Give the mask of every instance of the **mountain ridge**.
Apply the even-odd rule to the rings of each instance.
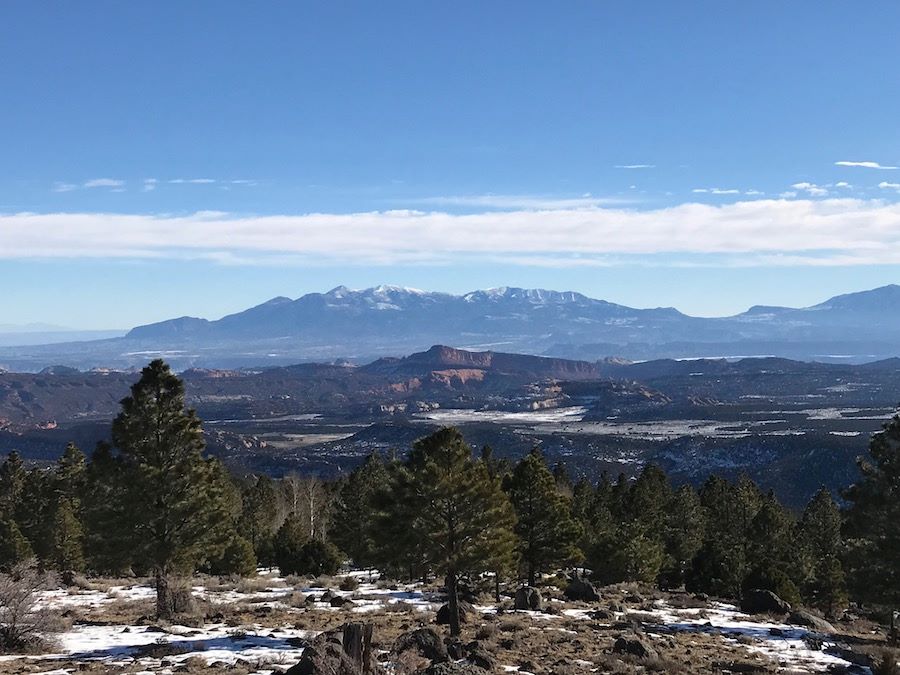
[[[473,291],[460,295],[383,285],[360,290],[339,286],[323,293],[309,293],[294,299],[280,296],[215,320],[186,316],[132,328],[125,337],[102,341],[0,349],[0,367],[36,370],[55,364],[82,367],[137,367],[159,354],[181,369],[193,367],[228,368],[346,359],[362,364],[380,357],[414,353],[438,344],[479,352],[500,351],[590,361],[611,357],[641,360],[668,358],[775,356],[804,360],[871,361],[900,355],[900,286],[892,285],[836,296],[806,308],[756,305],[739,314],[725,317],[693,317],[670,307],[634,308],[570,291],[505,287]]]

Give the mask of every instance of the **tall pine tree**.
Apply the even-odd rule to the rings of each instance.
[[[869,451],[872,461],[861,459],[859,463],[862,475],[861,479],[845,491],[844,496],[852,504],[847,514],[846,533],[849,548],[848,561],[855,594],[864,599],[896,606],[900,603],[900,504],[900,416],[895,416],[871,441]]]
[[[135,557],[146,561],[156,579],[157,613],[161,618],[170,616],[179,610],[169,582],[173,575],[192,572],[202,560],[219,555],[230,539],[231,518],[227,497],[229,486],[215,460],[205,458],[201,424],[193,410],[185,410],[184,385],[162,360],[154,360],[142,372],[140,379],[131,389],[131,395],[121,401],[122,410],[112,425],[113,443],[122,455],[127,489],[124,494],[129,502],[121,505],[124,520],[119,524],[132,528],[138,536],[135,540]]]
[[[412,510],[418,515],[414,520],[406,523],[429,564],[437,571],[445,575],[449,603],[450,631],[453,636],[460,635],[458,583],[463,572],[493,571],[502,549],[512,551],[514,518],[512,508],[497,479],[491,479],[484,462],[473,460],[471,448],[456,428],[443,428],[416,442],[412,452],[402,468],[395,473],[392,489],[394,511],[383,514],[388,518],[402,518]]]
[[[517,536],[519,556],[525,569],[529,586],[535,586],[537,573],[559,566],[579,562],[583,556],[577,545],[582,533],[580,525],[572,517],[570,500],[561,494],[556,479],[538,450],[533,450],[516,465],[508,483],[507,490],[517,518],[515,532]]]

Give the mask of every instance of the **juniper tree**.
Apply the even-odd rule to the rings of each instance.
[[[416,442],[408,459],[394,475],[393,501],[398,517],[413,510],[418,516],[410,523],[406,523],[429,563],[446,577],[451,635],[460,635],[458,584],[461,573],[490,571],[502,550],[511,551],[514,544],[512,529],[515,522],[512,508],[498,481],[491,478],[484,463],[473,459],[472,450],[457,429],[445,427]]]
[[[518,553],[525,568],[529,585],[534,586],[537,573],[552,566],[559,566],[580,561],[582,554],[576,545],[582,533],[579,524],[572,518],[570,501],[560,493],[556,480],[539,451],[533,450],[514,467],[507,489],[517,520],[514,530],[518,541]]]
[[[848,563],[855,594],[864,599],[880,603],[890,603],[896,606],[900,601],[900,502],[900,416],[895,416],[871,439],[869,450],[870,460],[860,459],[859,464],[862,476],[857,482],[845,491],[844,496],[852,505],[847,513],[846,532],[849,550]]]
[[[157,597],[156,608],[159,617],[169,616],[176,611],[175,602],[169,583],[172,575],[192,572],[199,562],[220,553],[228,541],[232,524],[226,500],[228,485],[216,460],[204,458],[204,444],[200,421],[193,410],[185,410],[184,385],[162,360],[155,360],[144,368],[138,382],[132,386],[130,395],[121,401],[122,410],[112,424],[113,443],[122,456],[127,489],[123,495],[128,501],[121,506],[126,526],[132,527],[136,535],[134,555],[146,560],[155,577]]]

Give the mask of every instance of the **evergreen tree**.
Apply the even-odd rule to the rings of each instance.
[[[14,515],[16,506],[19,502],[24,485],[26,472],[21,457],[17,451],[11,451],[0,468],[0,514],[4,514],[10,517]]]
[[[276,524],[277,507],[276,489],[271,478],[262,474],[246,483],[241,491],[241,512],[238,523],[238,529],[250,543],[257,559],[264,565],[272,563],[272,544]]]
[[[14,520],[7,516],[0,516],[0,571],[8,572],[18,565],[32,558],[34,554],[28,541],[22,534]]]
[[[37,558],[43,562],[49,562],[52,558],[53,527],[56,503],[52,473],[34,467],[25,474],[24,481],[18,500],[13,509],[13,515],[23,536],[28,540]]]
[[[473,459],[471,448],[456,428],[442,428],[425,438],[418,440],[404,466],[394,474],[393,505],[400,507],[387,517],[402,517],[411,510],[418,514],[414,521],[406,523],[429,563],[439,572],[445,575],[449,602],[450,634],[456,636],[460,634],[458,584],[461,573],[490,571],[502,550],[511,551],[514,544],[513,532],[514,518],[512,508],[498,481],[491,478],[484,463]]]
[[[138,534],[132,526],[132,519],[122,512],[131,503],[128,473],[121,457],[115,456],[109,444],[99,442],[86,469],[83,507],[85,530],[85,549],[88,569],[96,573],[116,576],[129,572],[147,573],[151,571],[145,560],[135,559],[134,552],[138,547]]]
[[[795,576],[801,564],[795,539],[796,533],[791,516],[771,493],[763,499],[758,510],[751,523],[747,533],[748,543],[748,559],[749,573],[742,583],[743,589],[756,588],[767,589],[791,603],[798,603],[800,598]]]
[[[356,566],[363,568],[375,565],[377,561],[374,496],[376,491],[385,487],[388,482],[388,473],[379,454],[373,453],[366,458],[365,462],[354,470],[342,484],[339,491],[332,523],[331,537],[336,545],[347,554]]]
[[[552,566],[560,566],[579,561],[582,556],[577,544],[582,533],[579,524],[571,517],[571,504],[559,491],[556,480],[538,450],[534,450],[523,458],[514,468],[507,489],[517,520],[514,531],[517,536],[519,556],[525,568],[529,586],[535,586],[537,573],[548,569]]]
[[[846,531],[849,553],[847,558],[849,577],[852,581],[854,594],[860,598],[880,603],[890,603],[895,606],[900,602],[900,494],[900,416],[896,416],[871,440],[869,454],[872,461],[861,459],[859,463],[862,476],[860,480],[845,491],[844,496],[852,504],[847,514]]]
[[[833,616],[838,610],[846,606],[848,600],[843,566],[840,558],[843,552],[843,543],[841,535],[842,517],[838,506],[828,491],[823,488],[817,492],[804,511],[800,521],[800,531],[801,541],[809,561],[803,591],[809,602],[823,609],[829,616]]]
[[[274,562],[279,568],[282,575],[297,574],[301,572],[300,566],[301,550],[304,544],[308,539],[304,523],[297,515],[289,515],[275,535],[273,543],[273,554]]]
[[[254,548],[250,541],[244,537],[234,533],[220,554],[210,560],[208,568],[210,574],[221,576],[239,575],[248,577],[256,574],[257,560]]]
[[[683,584],[692,562],[702,545],[705,525],[703,512],[698,493],[691,486],[685,485],[678,489],[671,497],[665,517],[663,538],[665,551],[665,559],[660,580],[664,586],[674,588]]]
[[[185,410],[183,384],[162,360],[155,360],[143,370],[140,380],[131,388],[131,395],[122,400],[122,411],[112,424],[114,446],[121,452],[127,480],[127,503],[121,505],[125,518],[137,534],[135,556],[146,560],[155,575],[157,595],[157,614],[162,617],[170,616],[175,611],[175,599],[169,587],[170,576],[192,572],[200,561],[219,554],[229,540],[232,521],[226,498],[229,487],[217,462],[203,457],[204,444],[200,421],[193,410]]]
[[[700,489],[700,499],[706,524],[703,543],[692,563],[686,581],[689,590],[700,591],[727,597],[739,597],[743,588],[744,581],[749,573],[749,528],[760,507],[762,496],[752,480],[742,475],[734,486],[718,476],[711,476]]]
[[[83,543],[84,534],[81,522],[77,515],[75,506],[70,498],[64,497],[57,503],[53,526],[52,561],[56,569],[63,571],[82,571],[85,566]]]
[[[68,443],[62,456],[57,462],[54,473],[55,491],[58,498],[65,498],[71,500],[75,509],[79,508],[81,499],[86,488],[86,459],[84,454],[73,442]]]

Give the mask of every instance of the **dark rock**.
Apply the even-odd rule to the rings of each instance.
[[[600,597],[594,586],[589,581],[574,573],[570,578],[569,582],[565,589],[564,594],[567,599],[576,601],[595,602],[600,600]]]
[[[614,619],[614,614],[609,611],[602,609],[598,610],[592,611],[589,615],[591,619],[601,621],[606,621]]]
[[[433,665],[423,671],[419,671],[416,675],[485,675],[485,671],[471,663],[464,661],[460,661],[454,662],[452,661]]]
[[[460,623],[467,623],[470,617],[475,611],[474,606],[469,603],[461,600],[458,604],[459,616]],[[438,610],[436,618],[436,623],[440,625],[449,625],[450,621],[450,613],[449,604],[444,604]]]
[[[432,628],[422,628],[402,634],[396,639],[392,647],[392,654],[399,655],[411,650],[424,658],[436,663],[444,662],[449,659],[448,651],[439,635]]]
[[[493,671],[497,669],[497,663],[496,659],[489,651],[484,644],[478,641],[473,641],[467,645],[467,658],[473,664],[484,670]]]
[[[518,663],[520,672],[526,672],[534,674],[538,673],[540,669],[533,661],[526,659]]]
[[[835,630],[834,626],[824,619],[804,610],[800,609],[790,613],[788,620],[789,623],[808,627],[823,633],[833,633]]]
[[[791,610],[791,605],[769,590],[755,589],[750,589],[743,594],[740,607],[743,612],[750,614],[770,613],[775,614],[788,614]]]
[[[450,659],[457,660],[465,658],[466,654],[466,650],[465,646],[459,638],[448,638],[445,642],[447,653]]]
[[[657,652],[645,641],[635,636],[628,637],[622,636],[617,639],[614,644],[613,652],[619,654],[626,654],[645,659],[657,658]]]
[[[352,600],[346,597],[338,596],[334,596],[329,603],[331,607],[344,607],[351,606],[354,604]]]
[[[328,589],[320,596],[319,601],[325,603],[330,603],[333,598],[337,596],[332,590]]]
[[[540,611],[543,607],[543,600],[540,593],[536,588],[529,586],[524,586],[516,590],[514,601],[514,608],[517,610],[529,610]]]

